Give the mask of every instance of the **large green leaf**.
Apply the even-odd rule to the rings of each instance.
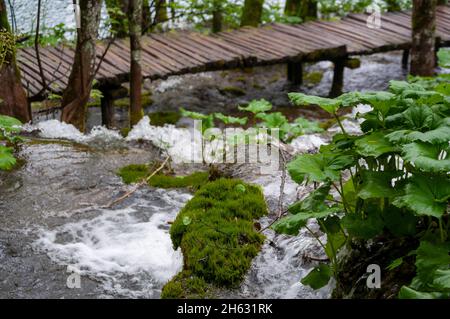
[[[408,161],[414,164],[418,168],[424,171],[429,172],[450,172],[450,155],[447,151],[445,156],[443,156],[444,150],[440,146],[422,142],[415,142],[413,143],[407,144],[402,147],[403,155],[404,160]]]
[[[318,121],[311,121],[301,117],[299,117],[292,123],[291,124],[291,130],[293,135],[296,136],[313,133],[322,132],[324,131],[320,126]]]
[[[202,133],[203,133],[208,129],[213,127],[214,125],[214,114],[212,114],[206,115],[201,113],[185,110],[184,108],[180,108],[180,112],[181,116],[191,118],[195,120],[200,120],[202,124]]]
[[[343,247],[346,242],[347,238],[343,232],[339,231],[340,232],[331,233],[327,233],[327,242],[325,248],[325,252],[329,259],[332,260],[338,252],[341,247]]]
[[[361,155],[367,157],[371,156],[374,157],[378,157],[385,154],[395,152],[399,150],[394,146],[386,137],[382,132],[375,132],[370,134],[369,134],[362,137],[355,142],[356,147],[356,151]]]
[[[263,120],[263,123],[265,127],[270,128],[281,128],[288,123],[288,121],[286,117],[280,112],[276,112],[272,113],[268,113],[270,114],[262,113],[257,113],[255,117],[260,119]]]
[[[449,141],[450,137],[450,126],[443,125],[435,129],[424,132],[407,130],[403,130],[395,131],[385,136],[390,142],[395,143],[408,143],[412,142],[417,141],[427,142],[433,144],[441,144]]]
[[[421,131],[425,129],[433,129],[437,127],[440,121],[440,120],[430,107],[426,106],[412,106],[402,113],[402,125],[407,128],[415,130]]]
[[[364,239],[370,239],[381,233],[383,229],[384,225],[383,221],[378,211],[374,209],[368,211],[368,215],[363,217],[361,214],[353,213],[346,214],[341,221],[342,226],[345,228],[352,237],[358,237]]]
[[[14,151],[10,148],[4,146],[0,144],[0,170],[9,170],[14,167],[15,163],[16,165],[16,160],[12,152]]]
[[[272,104],[264,99],[259,99],[261,100],[254,100],[249,103],[247,107],[243,107],[239,106],[239,110],[252,112],[254,114],[265,112],[266,112],[272,109]]]
[[[330,279],[332,274],[331,270],[329,266],[325,264],[320,264],[320,265],[316,267],[308,273],[308,275],[304,277],[301,281],[302,284],[309,286],[314,289],[319,289],[327,285]]]
[[[303,200],[299,201],[293,205],[289,207],[289,212],[292,214],[297,214],[303,212],[315,212],[322,211],[329,207],[324,203],[330,191],[330,183],[326,183],[312,192]]]
[[[435,276],[433,282],[433,287],[434,287],[440,290],[445,290],[450,292],[450,269],[443,270],[439,269],[435,271]]]
[[[444,68],[450,68],[450,51],[449,49],[441,48],[438,52],[437,54],[439,62],[439,66],[443,67]]]
[[[444,299],[449,297],[450,293],[432,292],[424,292],[418,291],[406,286],[403,286],[400,291],[399,294],[399,298],[402,299]]]
[[[240,118],[240,117],[227,116],[221,113],[215,113],[214,116],[225,124],[234,124],[245,125],[247,122],[247,117]]]
[[[0,131],[2,128],[5,132],[10,133],[17,133],[21,131],[21,129],[22,123],[18,120],[12,117],[7,116],[3,115],[0,115]]]
[[[311,181],[320,182],[339,179],[341,170],[349,167],[354,161],[354,157],[347,155],[335,155],[318,153],[320,154],[302,154],[288,164],[287,167],[289,173],[293,180],[300,184],[306,178]]]
[[[440,243],[432,243],[428,241],[422,241],[416,251],[416,277],[411,285],[412,289],[425,290],[437,290],[433,285],[435,278],[438,278],[436,271],[440,269],[448,271],[450,263],[450,242]]]
[[[399,172],[387,171],[362,171],[362,184],[360,189],[358,193],[358,196],[363,199],[376,198],[389,198],[394,197],[398,195],[398,190],[393,187],[392,183],[392,179],[399,176]]]
[[[336,113],[342,104],[342,101],[338,99],[331,99],[308,95],[301,93],[289,93],[288,95],[290,99],[294,104],[298,106],[311,105],[317,105],[329,113],[332,114]]]
[[[394,202],[395,205],[399,207],[406,207],[413,211],[416,215],[422,215],[431,216],[439,218],[444,214],[447,208],[447,199],[450,198],[450,181],[448,177],[442,176],[415,175],[410,178],[405,188],[405,195],[397,198]]]
[[[289,215],[281,219],[273,224],[272,227],[276,232],[291,235],[297,235],[300,229],[306,226],[308,220],[312,218],[318,218],[316,219],[324,218],[331,215],[336,213],[336,208],[332,207],[319,212],[304,213],[300,213],[293,215]]]
[[[402,81],[392,80],[390,81],[389,82],[389,87],[390,91],[396,94],[399,94],[407,90],[410,91],[425,91],[425,90],[421,85],[413,83],[409,83],[405,81]]]

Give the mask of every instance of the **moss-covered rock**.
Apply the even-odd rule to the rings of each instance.
[[[149,186],[160,188],[189,188],[193,190],[196,190],[209,181],[209,172],[196,172],[186,176],[176,176],[159,173],[150,178],[149,182]],[[139,182],[151,174],[153,166],[157,168],[157,165],[138,164],[133,164],[121,168],[118,172],[118,175],[122,178],[125,183],[129,184]]]
[[[254,229],[254,220],[266,214],[267,208],[263,195],[259,187],[243,183],[239,180],[222,178],[208,183],[199,189],[178,215],[171,227],[170,234],[175,249],[181,247],[184,258],[184,272],[189,271],[191,281],[195,277],[215,287],[235,287],[240,283],[250,266],[253,258],[257,256],[265,237]],[[198,296],[197,286],[193,287],[179,283],[180,278],[177,276],[163,287],[163,297],[180,298],[193,295]]]
[[[321,71],[315,71],[307,73],[306,72],[304,79],[308,84],[315,85],[319,84],[322,80],[323,76],[323,72]]]
[[[154,126],[163,126],[166,124],[171,124],[175,125],[180,119],[182,115],[178,112],[156,112],[148,114],[150,118],[150,123]]]
[[[165,285],[162,291],[161,298],[164,299],[202,299],[211,296],[211,290],[213,290],[212,286],[204,281],[205,280],[192,274],[192,272],[184,270],[178,274],[169,282]]]

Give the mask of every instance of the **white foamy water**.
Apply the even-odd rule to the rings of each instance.
[[[89,134],[83,134],[74,126],[58,120],[49,120],[40,122],[36,124],[25,124],[22,130],[30,132],[37,130],[39,131],[39,136],[43,138],[54,139],[65,139],[86,144],[94,142],[110,143],[123,140],[123,138],[118,131],[108,129],[103,126],[97,126],[93,128]]]
[[[97,212],[98,216],[69,223],[51,230],[41,229],[39,233],[40,237],[35,243],[35,248],[48,254],[51,259],[60,264],[72,266],[83,276],[88,276],[101,282],[104,290],[109,294],[137,298],[141,297],[150,298],[159,297],[160,287],[182,269],[182,253],[178,250],[174,252],[169,234],[169,222],[174,220],[181,207],[191,198],[190,194],[174,191],[155,190],[155,200],[140,199],[132,205],[125,208],[112,210],[104,209]]]

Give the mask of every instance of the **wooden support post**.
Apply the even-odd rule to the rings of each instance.
[[[404,69],[408,69],[409,61],[410,50],[409,49],[405,49],[404,51],[403,49],[402,60],[402,68]]]
[[[101,99],[102,124],[108,128],[112,128],[114,124],[114,100],[110,90],[105,90],[101,92],[103,96]]]
[[[435,67],[438,67],[439,65],[439,59],[437,54],[440,49],[442,45],[442,41],[440,37],[436,37],[435,42]]]
[[[334,72],[332,86],[329,95],[331,97],[336,97],[342,94],[343,90],[344,78],[344,72],[345,64],[347,59],[345,58],[340,58],[333,61],[334,65]]]
[[[303,82],[303,66],[302,62],[297,62],[289,61],[287,65],[287,73],[288,81],[295,85],[301,85]]]

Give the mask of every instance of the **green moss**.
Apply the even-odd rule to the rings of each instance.
[[[152,113],[148,114],[150,118],[150,123],[155,126],[163,126],[166,124],[171,124],[175,125],[180,119],[182,115],[178,112],[154,112],[156,113]]]
[[[129,127],[125,127],[120,130],[120,134],[125,138],[126,138],[131,130]]]
[[[189,201],[178,215],[171,227],[170,233],[175,249],[181,247],[184,258],[184,271],[189,271],[192,275],[203,280],[209,284],[220,287],[235,287],[240,283],[250,266],[253,258],[257,255],[264,240],[264,236],[255,230],[253,226],[254,220],[266,214],[267,208],[263,195],[259,187],[243,183],[243,181],[223,178],[206,184],[198,190],[193,198]],[[191,287],[187,286],[177,297],[182,298],[185,294],[189,295]],[[171,280],[167,285],[173,293],[176,289]],[[176,276],[173,281],[178,281]]]
[[[314,71],[306,74],[304,80],[305,78],[305,81],[311,84],[315,85],[320,83],[323,77],[323,72],[321,71]]]
[[[189,271],[183,271],[178,274],[169,282],[163,287],[161,295],[161,299],[194,299],[207,298],[210,294],[211,289],[212,291],[212,286],[206,283],[204,279],[194,275]]]
[[[124,182],[124,183],[129,184],[137,182],[148,176],[150,172],[149,171],[149,166],[145,164],[133,164],[121,168],[118,172],[117,174],[121,177]]]
[[[246,94],[245,90],[241,88],[232,86],[227,86],[225,87],[219,88],[219,92],[224,95],[231,95],[238,96],[242,96]]]
[[[186,176],[179,176],[165,175],[161,173],[154,175],[149,181],[149,186],[160,188],[190,188],[194,190],[198,189],[203,185],[209,181],[209,172],[196,172]],[[152,170],[151,167],[158,165],[136,164],[132,164],[119,169],[118,174],[123,180],[127,184],[138,182],[150,175]]]
[[[142,107],[146,107],[152,105],[153,103],[153,99],[151,98],[152,94],[151,92],[143,92],[141,96],[142,102]],[[129,97],[125,97],[125,98],[116,99],[114,102],[114,106],[116,107],[123,108],[129,108],[130,103],[130,99]]]
[[[149,182],[150,186],[161,188],[191,188],[195,190],[199,189],[203,185],[208,182],[209,176],[209,172],[196,172],[192,174],[185,176],[170,176],[162,174],[158,174],[152,177]]]

